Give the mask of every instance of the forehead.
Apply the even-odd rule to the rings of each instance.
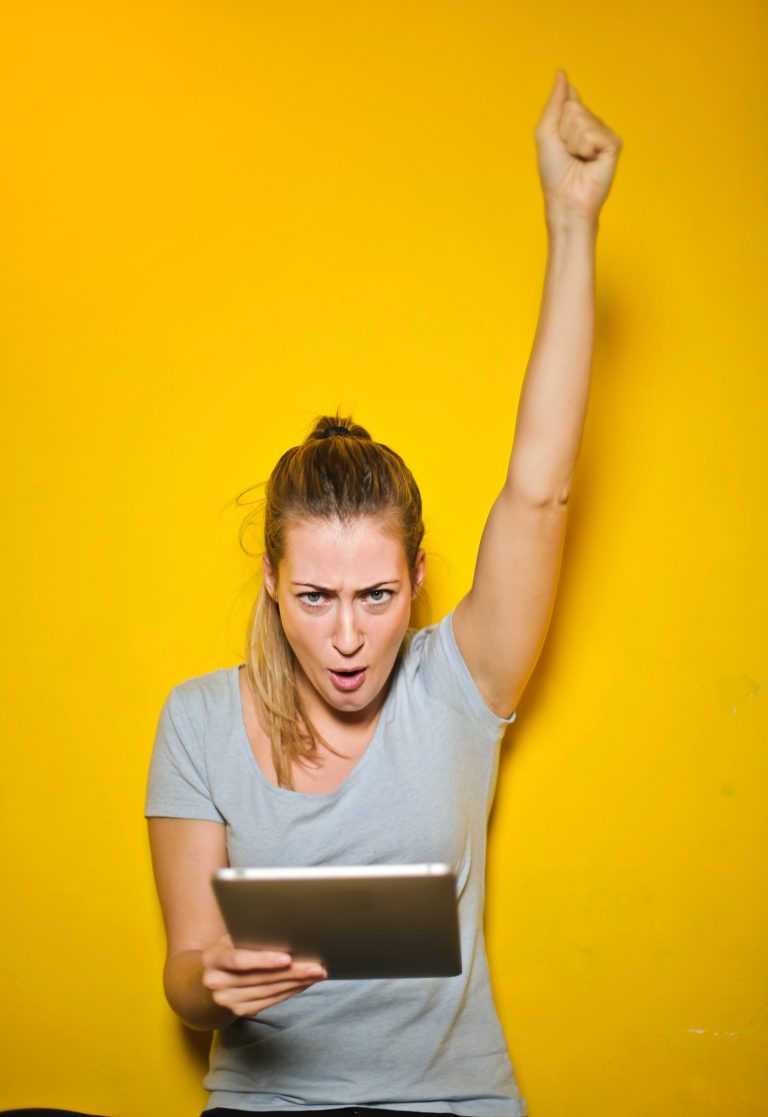
[[[352,581],[369,584],[400,578],[407,574],[408,566],[402,540],[389,522],[380,518],[364,517],[345,522],[335,519],[330,520],[307,518],[291,522],[286,528],[284,536],[284,551],[281,567],[291,580],[309,582],[330,586],[340,582]]]

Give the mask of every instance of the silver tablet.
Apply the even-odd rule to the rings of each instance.
[[[336,866],[305,868],[220,869],[212,877],[213,888],[233,942],[242,948],[286,950],[299,960],[320,960],[332,979],[440,977],[461,974],[461,960],[455,875],[446,864],[416,864],[410,865]]]

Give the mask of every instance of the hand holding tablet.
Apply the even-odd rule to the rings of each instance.
[[[209,992],[215,1004],[238,1017],[255,1015],[325,979],[328,973],[317,963],[297,962],[283,952],[244,949],[235,946],[227,933],[211,944],[202,954],[202,983]]]

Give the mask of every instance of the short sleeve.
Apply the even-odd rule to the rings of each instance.
[[[223,817],[212,800],[206,768],[202,727],[195,725],[185,704],[180,686],[172,690],[163,707],[159,719],[150,766],[145,809],[145,817],[166,817],[185,818],[223,822]]]
[[[477,731],[497,737],[516,719],[515,711],[506,717],[498,717],[486,703],[459,649],[454,635],[451,611],[440,623],[418,633],[415,639],[423,638],[424,642],[419,663],[419,668],[425,688],[431,696],[443,702],[473,725]]]

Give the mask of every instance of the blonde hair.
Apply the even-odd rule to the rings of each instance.
[[[421,498],[415,479],[401,457],[385,445],[374,441],[364,428],[339,415],[318,418],[305,442],[284,452],[266,483],[264,511],[264,552],[275,574],[284,553],[285,528],[293,521],[309,518],[347,522],[364,517],[387,518],[402,541],[410,570],[414,571],[424,532]],[[295,658],[284,632],[277,604],[262,584],[256,599],[247,630],[246,672],[270,740],[274,766],[279,786],[292,789],[292,763],[309,763],[316,757],[319,743],[334,751],[316,732],[298,694],[295,677]],[[240,541],[253,521],[253,514],[243,524]]]

